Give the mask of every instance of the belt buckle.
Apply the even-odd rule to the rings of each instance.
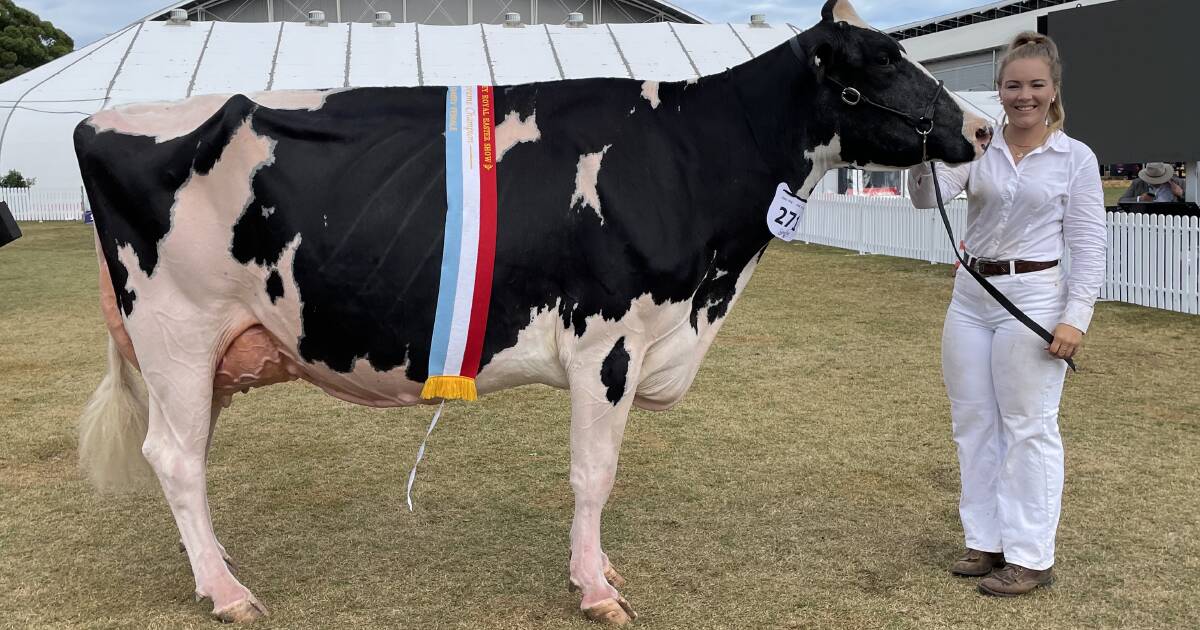
[[[971,268],[979,274],[982,275],[986,275],[984,272],[983,265],[992,261],[978,257],[975,257],[971,264]]]

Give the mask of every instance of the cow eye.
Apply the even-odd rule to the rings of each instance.
[[[892,61],[891,56],[884,52],[882,52],[877,55],[876,60],[876,64],[880,66],[887,66],[891,65]]]

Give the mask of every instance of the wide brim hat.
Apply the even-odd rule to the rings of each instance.
[[[1160,162],[1147,163],[1143,169],[1138,173],[1138,177],[1145,182],[1151,185],[1161,185],[1171,180],[1174,175],[1174,170],[1170,165]]]

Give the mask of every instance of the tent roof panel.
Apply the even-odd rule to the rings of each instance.
[[[562,66],[564,75],[569,79],[603,77],[630,78],[631,75],[607,26],[597,26],[585,28],[572,28],[561,25],[541,25],[548,34]]]
[[[752,59],[751,54],[733,30],[724,25],[716,29],[703,25],[673,24],[673,28],[702,75],[716,74]]]
[[[679,41],[671,30],[672,25],[664,23],[638,25],[613,24],[609,25],[635,77],[663,81],[678,81],[698,78],[699,75]]]
[[[345,87],[346,81],[347,47],[349,43],[349,25],[345,23],[316,26],[289,22],[284,24],[275,65],[271,89],[285,90],[290,89],[320,89]]]
[[[265,90],[270,80],[271,69],[281,25],[277,24],[264,25],[222,22],[216,22],[195,78],[192,95],[246,93]]]
[[[420,25],[418,29],[420,40],[420,55],[425,85],[483,85],[492,83],[491,74],[484,50],[482,35],[478,26],[432,26]]]
[[[393,86],[416,86],[420,84],[420,71],[417,59],[416,24],[397,24],[391,27],[376,27],[364,24],[353,24],[351,30],[350,85],[362,87]],[[378,60],[387,60],[383,64]]]
[[[739,36],[756,56],[760,55],[776,47],[794,35],[796,31],[786,24],[778,24],[767,27],[753,27],[747,24],[733,24],[732,26]]]
[[[508,85],[560,79],[559,69],[550,46],[550,40],[545,36],[544,29],[534,26],[529,26],[522,28],[507,28],[503,26],[484,25],[483,29],[491,59],[497,85]],[[522,31],[532,29],[541,33],[542,37],[530,36]]]
[[[196,23],[183,26],[160,22],[145,22],[135,42],[122,64],[112,88],[109,106],[141,101],[165,101],[185,98],[212,27],[213,23]]]

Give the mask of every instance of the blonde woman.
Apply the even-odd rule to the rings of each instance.
[[[1051,583],[1064,475],[1064,454],[1057,413],[1068,359],[1080,349],[1103,278],[1106,237],[1103,196],[1097,161],[1091,149],[1063,132],[1062,68],[1056,45],[1045,35],[1028,32],[1017,35],[1001,63],[997,82],[1006,120],[982,159],[963,166],[936,170],[945,200],[967,191],[968,219],[965,235],[968,262],[1054,337],[1049,346],[1003,308],[960,268],[943,329],[942,362],[961,474],[960,512],[967,552],[951,566],[952,574],[984,577],[977,587],[982,594],[1014,597]],[[936,207],[932,178],[928,166],[909,172],[913,203],[920,208]],[[1066,249],[1070,252],[1070,273],[1059,263]]]

